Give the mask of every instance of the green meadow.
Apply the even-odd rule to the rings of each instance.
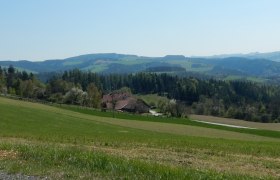
[[[280,136],[279,131],[256,129],[239,129],[195,122],[188,119],[162,118],[127,114],[123,113],[103,112],[96,110],[67,106],[58,107],[9,99],[0,97],[0,171],[15,174],[22,174],[53,179],[280,179]]]

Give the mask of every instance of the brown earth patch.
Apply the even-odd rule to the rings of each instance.
[[[17,157],[17,153],[13,151],[1,150],[0,151],[0,159],[15,159]]]

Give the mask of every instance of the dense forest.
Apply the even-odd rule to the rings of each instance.
[[[11,66],[7,69],[0,68],[0,89],[2,94],[12,94],[24,97],[46,100],[52,102],[74,104],[99,108],[102,94],[106,94],[124,87],[128,88],[135,94],[156,94],[167,97],[174,100],[179,104],[184,106],[184,111],[191,113],[243,119],[250,121],[267,122],[279,122],[280,118],[280,87],[275,85],[270,85],[260,84],[248,81],[224,81],[212,79],[200,79],[192,77],[179,77],[174,75],[151,73],[123,74],[113,74],[105,75],[88,72],[84,72],[77,69],[72,70],[59,74],[55,74],[45,83],[40,82],[32,73],[21,72],[17,71]],[[166,105],[160,103],[156,105],[163,112]]]

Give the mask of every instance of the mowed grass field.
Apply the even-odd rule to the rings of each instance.
[[[130,119],[120,115],[113,118],[100,113],[89,113],[90,110],[75,110],[71,108],[62,108],[33,103],[0,98],[0,171],[15,174],[19,173],[41,177],[47,177],[51,179],[280,179],[280,139],[276,131],[264,131],[267,135],[243,131],[237,132],[230,129],[220,129],[216,126],[209,125],[202,125],[198,123],[189,123],[187,119],[164,119],[160,120],[155,118],[135,116]]]

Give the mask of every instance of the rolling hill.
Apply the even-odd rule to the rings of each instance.
[[[244,54],[229,54],[219,55],[209,56],[206,58],[221,58],[236,57],[240,57],[252,59],[268,59],[273,61],[280,62],[280,51],[275,51],[277,52],[260,53],[259,52]]]
[[[0,112],[1,116],[0,127],[0,172],[10,179],[16,179],[25,175],[29,176],[33,179],[279,179],[279,157],[280,153],[279,138],[279,131],[262,130],[260,125],[258,130],[243,130],[239,132],[233,128],[225,128],[191,121],[187,119],[151,118],[130,115],[120,114],[123,118],[114,118],[105,112],[97,112],[91,109],[85,109],[74,107],[59,107],[15,100],[0,97]]]
[[[220,56],[201,58],[195,57],[187,57],[180,55],[168,55],[164,57],[147,57],[132,55],[110,53],[104,54],[92,54],[84,55],[58,60],[49,60],[33,62],[28,60],[12,61],[0,61],[0,66],[5,67],[12,65],[21,70],[25,70],[36,73],[57,72],[77,68],[86,71],[101,73],[133,73],[145,71],[152,72],[163,72],[174,73],[193,72],[206,75],[222,77],[233,76],[247,77],[249,76],[265,78],[272,76],[280,76],[280,62],[276,62],[279,53],[275,52],[275,53],[240,55],[240,57],[227,57],[222,55]]]

